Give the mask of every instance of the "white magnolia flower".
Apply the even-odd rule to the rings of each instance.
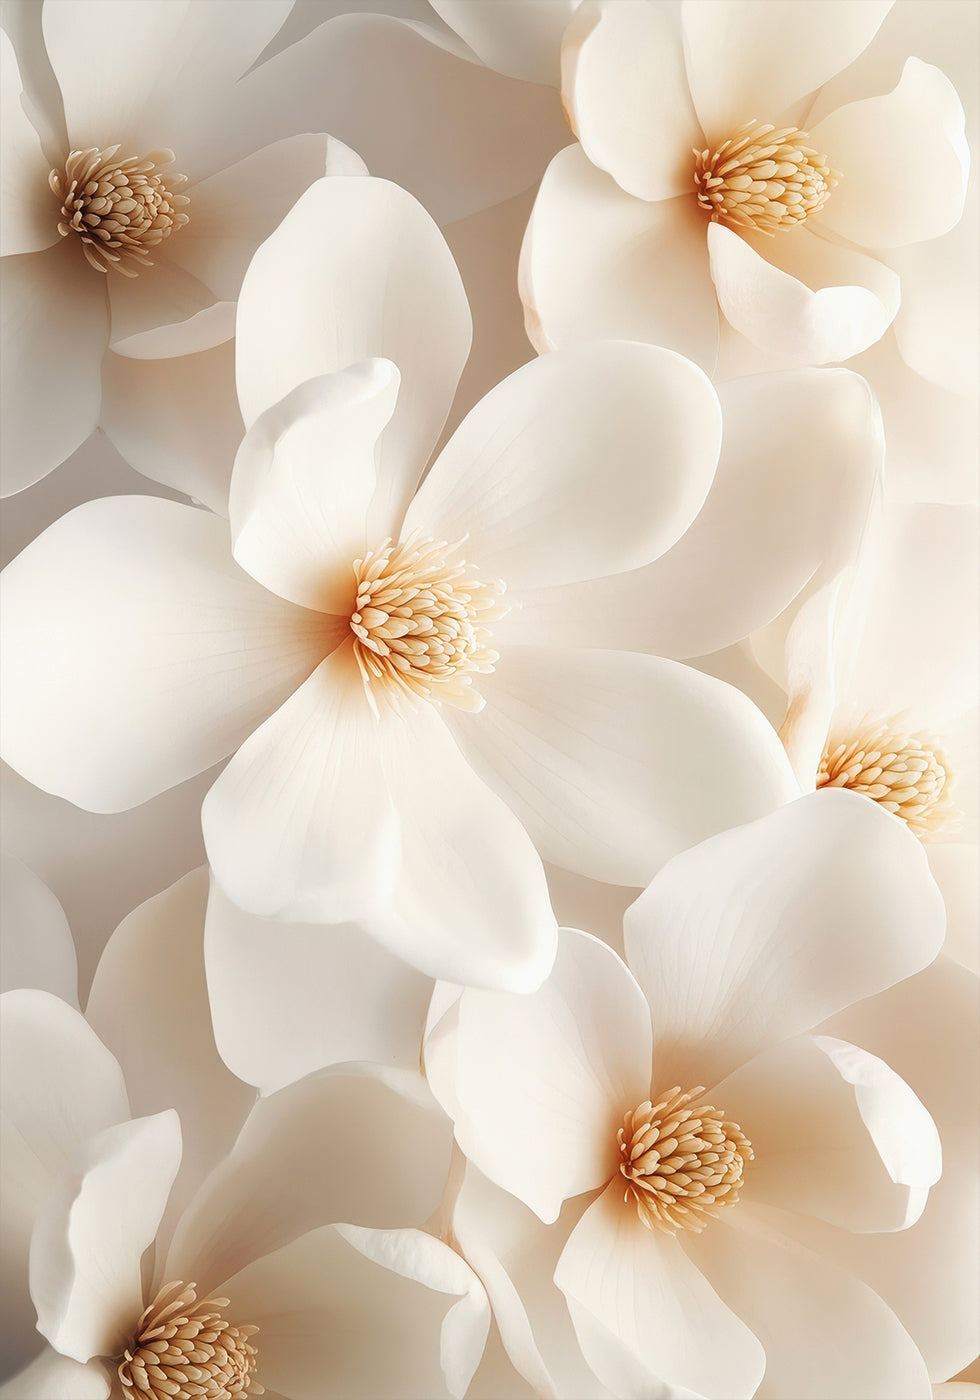
[[[253,262],[242,288],[237,339],[239,390],[248,431],[235,465],[229,522],[176,503],[142,497],[92,501],[57,522],[5,570],[4,757],[38,785],[98,811],[128,807],[235,752],[204,804],[204,832],[215,876],[235,903],[253,913],[316,922],[362,921],[380,940],[430,975],[525,988],[538,984],[553,961],[555,928],[538,854],[601,879],[641,885],[668,855],[723,826],[767,811],[796,792],[771,728],[739,692],[672,662],[631,651],[553,644],[553,626],[532,616],[566,585],[642,566],[674,545],[698,513],[715,473],[720,431],[718,400],[701,371],[667,350],[614,342],[536,361],[509,377],[469,413],[419,486],[469,346],[469,317],[457,272],[434,224],[409,195],[384,181],[331,177],[310,188]]]
[[[929,1397],[928,1367],[896,1314],[864,1280],[837,1237],[906,1231],[917,1221],[940,1174],[940,1144],[934,1123],[911,1088],[879,1057],[851,1042],[832,1018],[927,966],[943,942],[943,909],[920,847],[898,821],[850,793],[812,794],[746,827],[721,834],[668,862],[626,917],[627,969],[609,948],[584,934],[564,930],[554,971],[540,990],[528,997],[459,989],[438,998],[426,1053],[429,1082],[455,1120],[457,1143],[480,1171],[554,1226],[563,1248],[555,1270],[586,1362],[613,1395],[783,1396]]]

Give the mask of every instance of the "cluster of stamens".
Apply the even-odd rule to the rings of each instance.
[[[644,1226],[674,1234],[681,1228],[700,1232],[723,1207],[737,1202],[745,1163],[753,1159],[752,1147],[737,1125],[727,1121],[714,1107],[694,1102],[706,1091],[700,1086],[684,1093],[675,1085],[655,1103],[647,1100],[625,1115],[623,1127],[619,1129],[620,1172],[626,1183],[624,1201],[634,1203]]]
[[[220,1310],[228,1306],[229,1299],[217,1297],[198,1301],[195,1287],[178,1281],[167,1284],[140,1316],[135,1336],[116,1367],[125,1400],[244,1400],[265,1393],[255,1376],[257,1350],[249,1340],[259,1330],[254,1326],[234,1327],[223,1319]]]
[[[816,780],[816,788],[833,787],[846,788],[871,798],[906,822],[913,834],[920,837],[952,828],[961,815],[951,800],[954,775],[936,737],[924,732],[904,732],[896,718],[882,720],[865,719],[854,732],[832,736],[821,759]]]
[[[132,278],[152,264],[149,254],[165,239],[189,221],[184,209],[189,197],[173,192],[186,182],[186,177],[169,171],[163,173],[176,157],[168,150],[153,151],[144,157],[118,158],[119,144],[102,150],[95,148],[70,152],[63,173],[53,169],[49,176],[50,187],[61,203],[62,220],[57,225],[62,236],[78,235],[88,262],[101,273],[113,268]]]
[[[482,699],[472,688],[472,675],[492,673],[498,654],[487,646],[491,635],[486,624],[504,615],[508,609],[499,602],[505,587],[499,581],[482,579],[462,561],[451,562],[462,541],[451,544],[416,537],[394,544],[389,541],[354,562],[356,599],[349,623],[354,637],[354,650],[369,695],[397,703],[401,698],[445,701],[461,709],[475,711],[482,707]]]
[[[770,235],[798,224],[825,205],[839,178],[829,166],[826,157],[806,145],[807,133],[794,128],[778,129],[752,121],[743,125],[714,151],[695,151],[695,181],[698,201],[709,213],[712,221],[720,221],[731,227],[754,230]]]

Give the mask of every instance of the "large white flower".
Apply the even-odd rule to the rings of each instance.
[[[877,1055],[856,1046],[829,1019],[925,967],[941,947],[944,910],[920,848],[901,823],[850,793],[812,794],[751,825],[721,834],[670,861],[626,916],[626,950],[632,974],[608,947],[582,933],[563,931],[555,971],[539,991],[525,998],[470,989],[439,998],[425,1058],[430,1082],[454,1119],[458,1144],[480,1171],[525,1203],[566,1242],[555,1270],[585,1359],[614,1395],[691,1393],[707,1397],[930,1396],[926,1364],[896,1315],[864,1281],[835,1237],[905,1231],[917,1221],[940,1174],[940,1143],[932,1120],[908,1085]]]
[[[356,919],[422,970],[455,979],[528,988],[548,972],[556,933],[538,855],[618,883],[642,884],[671,853],[726,825],[761,814],[796,791],[772,730],[740,693],[686,667],[637,652],[554,644],[551,626],[520,605],[576,582],[642,566],[672,548],[698,513],[715,473],[720,433],[718,398],[700,370],[667,350],[614,342],[536,361],[510,376],[470,412],[418,487],[468,349],[469,317],[457,272],[436,227],[411,196],[382,180],[333,177],[311,187],[252,263],[242,288],[237,339],[239,391],[248,431],[235,464],[229,522],[190,507],[145,497],[92,501],[57,522],[5,570],[4,757],[38,785],[99,811],[131,806],[237,750],[203,807],[206,844],[215,875],[235,903],[259,915],[332,922]]]

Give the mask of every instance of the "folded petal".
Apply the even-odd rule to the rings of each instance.
[[[506,645],[494,674],[480,679],[487,706],[477,715],[452,716],[451,727],[484,780],[502,795],[528,829],[542,858],[597,880],[643,886],[667,858],[721,828],[753,818],[792,798],[797,790],[782,748],[767,721],[740,692],[695,670],[661,658],[634,653],[553,647]]]
[[[198,278],[170,258],[168,248],[154,257],[153,265],[134,277],[114,276],[108,284],[110,308],[110,346],[115,353],[140,358],[153,358],[196,353],[222,343],[234,334],[235,319],[234,304],[221,299]]]
[[[0,128],[2,179],[0,186],[0,255],[23,254],[40,251],[59,241],[57,205],[47,181],[50,165],[43,151],[40,139],[25,110],[22,84],[14,47],[6,32],[0,32],[0,86],[2,109]]]
[[[629,911],[625,919],[627,959],[650,1003],[657,1032],[657,1080],[673,1084],[672,1075],[711,1086],[766,1047],[811,1029],[830,1015],[905,978],[928,964],[941,948],[945,913],[921,846],[902,823],[860,795],[837,789],[809,794],[746,826],[725,832],[670,861]]]
[[[78,1006],[76,956],[70,928],[58,898],[32,870],[13,855],[4,852],[0,857],[0,938],[3,942],[0,963],[0,992],[20,988],[35,988],[48,992],[73,1006]]]
[[[527,334],[539,352],[597,339],[618,338],[639,340],[666,346],[694,360],[709,373],[713,370],[718,347],[718,311],[706,253],[704,219],[693,195],[650,203],[628,196],[607,174],[593,166],[578,145],[558,153],[545,172],[528,226],[520,263],[520,290],[525,306]]]
[[[331,643],[328,620],[285,603],[255,584],[231,559],[227,522],[206,512],[152,497],[115,497],[87,503],[56,522],[4,570],[4,758],[37,785],[96,811],[117,811],[136,804],[206,768],[230,752],[311,673]]]
[[[437,0],[432,0],[432,7],[453,29],[485,64],[508,76],[529,82],[558,85],[560,77],[559,57],[563,33],[576,8],[577,0],[542,0],[531,6],[520,0]]]
[[[552,353],[517,369],[470,412],[441,453],[408,509],[402,532],[418,530],[431,537],[453,540],[466,536],[467,554],[484,574],[500,579],[520,597],[521,590],[628,571],[659,556],[679,539],[700,510],[713,478],[721,440],[721,415],[714,389],[699,368],[672,352],[628,342],[609,342]]]
[[[0,1400],[110,1400],[110,1376],[103,1364],[97,1360],[83,1365],[47,1347],[32,1363],[0,1386]]]

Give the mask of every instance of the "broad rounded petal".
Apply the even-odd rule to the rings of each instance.
[[[602,4],[589,0],[578,8],[565,36],[561,53],[563,101],[572,127],[591,162],[611,175],[625,192],[650,202],[692,192],[694,150],[701,147],[703,137],[691,99],[684,60],[682,37],[675,13],[670,8],[631,0]]]
[[[423,702],[414,714],[383,716],[379,729],[386,783],[397,815],[401,851],[389,900],[364,919],[364,927],[393,952],[428,975],[459,983],[523,992],[539,987],[553,963],[558,932],[540,859],[518,818],[476,773],[456,745],[438,710]]]
[[[480,679],[487,706],[477,715],[453,716],[451,726],[480,774],[511,805],[529,831],[543,859],[600,881],[642,887],[669,856],[730,825],[752,819],[795,796],[798,790],[775,732],[751,702],[734,688],[678,663],[636,653],[553,647],[505,646],[494,674]]]
[[[347,1061],[368,1061],[407,1068],[416,1067],[432,982],[394,956],[353,924],[285,924],[256,918],[235,907],[216,883],[212,883],[205,933],[205,952],[214,1034],[221,1056],[237,1076],[268,1094],[326,1066]]]
[[[777,123],[784,110],[815,90],[857,58],[875,36],[893,0],[863,0],[858,6],[847,0],[723,0],[705,6],[698,0],[684,0],[682,15],[688,71],[696,108],[709,142],[724,140],[739,125],[750,120]]]
[[[20,988],[35,988],[51,993],[73,1006],[78,1006],[76,954],[70,928],[59,900],[35,873],[14,856],[4,853],[0,857],[0,937],[2,944],[0,963],[0,992]]]
[[[652,1042],[649,1012],[640,991],[624,964],[602,943],[586,934],[563,930],[554,969],[539,991],[524,996],[467,989],[460,1001],[456,1048],[457,1139],[466,1156],[488,1177],[527,1204],[545,1223],[555,1222],[565,1199],[602,1186],[615,1172],[618,1158],[617,1134],[625,1113],[648,1097]]]
[[[673,352],[629,342],[607,342],[546,355],[520,368],[489,393],[466,417],[422,484],[405,517],[403,534],[417,529],[432,537],[453,540],[466,536],[467,553],[484,574],[502,579],[513,592],[627,571],[660,556],[680,538],[700,510],[714,475],[721,443],[721,413],[716,394],[702,371]]]
[[[39,1218],[31,1244],[30,1270],[31,1290],[37,1309],[39,1331],[62,1353],[84,1363],[94,1356],[118,1355],[143,1309],[140,1258],[155,1236],[180,1161],[181,1139],[178,1115],[172,1110],[108,1127],[86,1144],[73,1170],[58,1185]]]
[[[83,504],[51,526],[4,570],[4,758],[37,785],[95,811],[117,811],[136,804],[206,768],[230,752],[311,673],[331,643],[329,619],[296,608],[259,587],[232,560],[226,520],[158,497],[112,497]]]
[[[239,304],[237,338],[237,381],[246,426],[300,383],[370,357],[388,358],[400,369],[401,385],[395,415],[378,451],[379,493],[389,505],[388,524],[405,506],[443,427],[470,344],[471,322],[459,274],[438,228],[411,195],[386,181],[363,177],[331,176],[312,185],[256,254],[243,281]]]
[[[539,0],[531,6],[523,0],[432,0],[432,7],[486,65],[506,75],[520,80],[557,86],[560,80],[560,49],[565,28],[575,12],[578,0]]]
[[[725,832],[670,861],[625,916],[627,959],[650,1003],[657,1032],[657,1081],[714,1084],[765,1048],[809,1030],[834,1013],[905,978],[930,963],[941,947],[945,925],[941,898],[928,870],[923,848],[900,821],[860,795],[837,789],[810,794],[747,826]]]
[[[899,247],[935,238],[949,231],[962,216],[970,159],[965,133],[963,109],[952,83],[939,69],[914,57],[907,59],[900,82],[891,93],[842,106],[810,130],[811,142],[843,178],[816,219],[816,226],[825,227],[856,244],[877,249]]]
[[[296,604],[323,612],[350,616],[356,595],[353,562],[365,554],[368,512],[376,484],[375,447],[395,409],[400,379],[396,367],[387,360],[367,360],[343,370],[305,382],[255,419],[239,449],[231,481],[230,514],[235,560],[259,581]]]
[[[761,1344],[741,1319],[715,1293],[709,1281],[688,1258],[677,1239],[644,1227],[634,1206],[623,1202],[621,1189],[615,1180],[587,1211],[573,1231],[559,1261],[554,1279],[567,1298],[587,1360],[596,1365],[590,1332],[578,1326],[579,1308],[621,1342],[654,1377],[685,1395],[723,1395],[739,1400],[755,1395],[767,1363]]]
[[[67,458],[90,434],[98,423],[101,395],[101,364],[108,340],[108,314],[105,279],[88,267],[74,239],[59,239],[59,244],[41,252],[3,259],[2,358],[4,363],[1,455],[3,463],[2,495],[10,495],[34,483]]]
[[[528,226],[522,251],[519,276],[528,337],[540,353],[598,339],[618,338],[638,340],[668,347],[692,359],[709,373],[713,371],[718,349],[718,309],[708,265],[704,218],[692,195],[648,204],[623,192],[608,175],[594,167],[577,144],[557,154],[545,172]]]
[[[803,228],[771,241],[759,252],[751,242],[718,222],[708,226],[708,245],[711,273],[721,309],[730,323],[755,345],[791,365],[820,364],[846,360],[877,342],[894,319],[900,300],[899,279],[889,268],[864,254],[832,244]]]
[[[886,1063],[866,1051],[835,1037],[800,1037],[763,1052],[712,1089],[712,1099],[750,1139],[755,1155],[742,1189],[743,1198],[820,1218],[855,1232],[903,1231],[916,1222],[925,1205],[929,1189],[938,1181],[943,1166],[939,1136],[931,1117],[910,1088]]]
[[[0,1400],[110,1400],[110,1373],[99,1360],[83,1365],[47,1347],[31,1364],[0,1386]]]
[[[399,842],[394,810],[381,767],[377,718],[367,702],[352,648],[344,644],[329,654],[306,681],[241,746],[210,791],[201,812],[207,854],[219,882],[236,905],[260,916],[315,922],[340,922],[357,918],[385,898],[393,877]]]
[[[244,433],[235,390],[234,342],[230,340],[212,349],[176,357],[144,360],[108,353],[103,364],[102,429],[124,458],[143,475],[188,495],[219,514],[227,515],[230,478],[236,454]]]
[[[372,1069],[359,1073],[320,1073],[258,1101],[228,1157],[211,1174],[182,1218],[162,1273],[165,1278],[194,1278],[202,1290],[211,1290],[252,1261],[323,1224],[343,1222],[381,1229],[422,1224],[439,1203],[447,1176],[451,1147],[451,1125],[416,1074]]]
[[[0,30],[0,88],[2,107],[0,133],[0,256],[27,254],[47,248],[60,240],[57,212],[58,207],[47,180],[50,165],[42,149],[39,136],[27,115],[22,100],[23,90],[14,47],[6,33]]]
[[[731,1210],[731,1227],[715,1221],[700,1235],[687,1234],[683,1246],[717,1291],[755,1333],[766,1350],[766,1377],[756,1394],[760,1400],[825,1400],[829,1394],[862,1400],[932,1400],[924,1359],[894,1313],[866,1284],[780,1235],[780,1212],[763,1213],[743,1202]]]

